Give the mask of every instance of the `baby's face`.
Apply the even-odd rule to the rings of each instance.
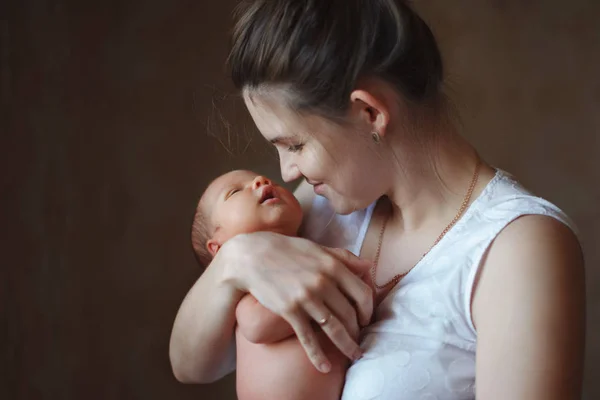
[[[230,172],[216,179],[205,192],[203,199],[206,209],[213,226],[217,229],[212,237],[221,244],[237,234],[261,231],[270,231],[290,235],[296,235],[302,220],[302,211],[299,203],[292,193],[280,186],[274,184],[268,179],[249,171],[240,170]]]

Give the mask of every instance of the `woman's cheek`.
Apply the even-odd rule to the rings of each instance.
[[[323,158],[319,151],[307,149],[303,154],[301,159],[296,162],[302,174],[312,180],[317,181],[324,181],[323,176],[325,175],[323,166],[325,166]]]

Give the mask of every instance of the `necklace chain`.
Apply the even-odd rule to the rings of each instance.
[[[381,229],[373,267],[371,269],[371,279],[374,286],[378,289],[384,289],[390,286],[394,286],[416,266],[441,240],[458,221],[466,209],[469,203],[479,176],[481,161],[482,160],[478,159],[470,185],[461,205],[457,213],[451,222],[446,226],[438,237],[425,253],[420,258],[418,262],[405,272],[395,275],[388,281],[382,285],[377,284],[375,278],[384,234],[388,219],[386,219],[382,225]]]

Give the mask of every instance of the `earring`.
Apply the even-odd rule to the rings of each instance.
[[[377,131],[373,131],[371,135],[372,136],[372,140],[377,144],[380,144],[381,140],[381,138],[378,132]]]

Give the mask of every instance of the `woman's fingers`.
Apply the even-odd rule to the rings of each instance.
[[[324,299],[325,305],[331,312],[339,320],[354,339],[358,338],[359,328],[359,322],[355,308],[351,305],[347,297],[327,278],[321,278],[326,279],[326,283],[320,285],[325,288],[324,292],[328,294]]]
[[[306,317],[301,317],[298,313],[294,313],[283,316],[292,327],[295,333],[297,338],[303,347],[310,361],[317,369],[323,373],[328,373],[331,369],[331,362],[326,356],[320,344],[316,334]]]
[[[345,268],[334,262],[330,267],[328,273],[337,283],[342,292],[355,303],[360,325],[365,327],[370,322],[373,310],[373,300],[372,289],[362,280],[355,275],[349,268]],[[351,263],[355,266],[359,265],[358,259],[362,264],[362,269],[366,274],[371,271],[367,268],[365,272],[365,265],[370,265],[372,264],[360,259],[347,250],[342,249],[324,248],[325,250],[346,266],[350,267],[346,262]]]
[[[252,255],[241,262],[238,257],[229,262],[231,279],[236,279],[236,288],[250,292],[263,305],[282,317],[290,324],[312,363],[321,371],[327,370],[330,364],[311,325],[311,320],[322,322],[322,329],[336,347],[350,359],[355,359],[362,353],[355,339],[358,329],[357,318],[361,325],[367,325],[371,317],[373,306],[372,291],[357,275],[364,276],[368,273],[371,263],[360,259],[346,250],[326,248],[304,239],[263,232],[237,236],[226,243],[235,242],[239,236],[237,248],[230,248],[229,253],[237,255],[241,254]],[[251,260],[250,267],[246,264]],[[221,250],[225,250],[225,244]]]
[[[308,301],[303,304],[303,307],[309,316],[320,325],[322,329],[337,348],[351,360],[357,360],[362,354],[361,350],[359,346],[339,319],[323,304],[318,304],[312,301]]]
[[[355,274],[362,277],[365,273],[369,273],[371,268],[373,264],[371,261],[365,260],[358,257],[351,252],[345,249],[322,246],[322,249],[337,259],[345,265]]]
[[[365,326],[369,324],[371,320],[374,304],[373,293],[371,287],[347,270],[341,270],[336,278],[339,287],[348,298],[352,299],[355,304],[357,314],[360,326]]]

